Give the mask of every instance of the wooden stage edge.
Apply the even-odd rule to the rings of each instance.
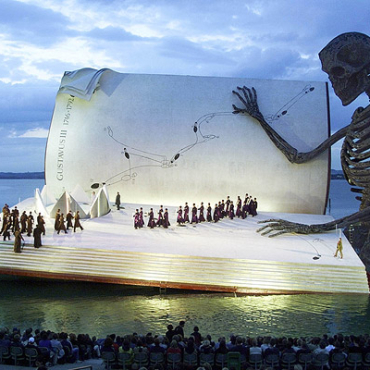
[[[226,293],[246,295],[309,294],[323,294],[334,293],[349,294],[368,293],[369,289],[363,267],[349,266],[331,266],[320,264],[315,265],[311,264],[270,261],[260,261],[244,259],[190,256],[108,250],[54,246],[43,246],[39,250],[27,245],[20,254],[14,252],[10,243],[0,243],[0,279],[7,280],[13,278],[40,279],[54,281],[102,283],[157,288],[161,291],[167,289]]]
[[[262,289],[241,289],[237,287],[226,287],[214,285],[206,285],[194,284],[148,281],[118,278],[97,277],[86,275],[52,273],[34,272],[13,269],[0,268],[0,281],[2,275],[9,276],[42,279],[47,280],[64,281],[69,282],[73,281],[95,283],[110,284],[158,288],[162,291],[164,289],[172,289],[188,291],[200,291],[216,293],[229,293],[241,295],[273,295],[296,294],[327,294],[327,292],[307,291],[294,291]],[[345,294],[351,295],[359,293],[349,292],[341,294]]]

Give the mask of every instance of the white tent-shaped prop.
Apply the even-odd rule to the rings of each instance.
[[[90,204],[91,200],[83,189],[79,184],[77,184],[71,193],[71,196],[80,204]]]
[[[104,187],[100,189],[90,209],[90,216],[91,218],[95,218],[103,216],[110,212],[109,198],[106,187],[104,185]]]
[[[35,207],[37,214],[41,213],[43,215],[48,215],[42,196],[39,189],[37,188],[36,187],[35,194]],[[45,186],[44,187],[45,189]]]
[[[55,217],[55,215],[58,209],[60,209],[61,213],[67,214],[70,210],[74,213],[78,210],[81,218],[86,218],[87,216],[83,209],[81,207],[76,201],[68,192],[64,192],[57,202],[54,206],[51,212],[50,217]]]
[[[41,192],[41,198],[44,205],[44,206],[48,206],[55,203],[56,202],[56,198],[51,194],[47,185],[44,185]]]

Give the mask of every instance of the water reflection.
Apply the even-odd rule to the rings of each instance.
[[[370,323],[369,298],[367,295],[292,295],[248,296],[236,297],[225,294],[216,294],[168,292],[164,295],[160,295],[158,290],[152,289],[99,284],[77,283],[66,283],[22,280],[2,282],[0,286],[0,321],[3,326],[26,328],[31,327],[70,332],[87,333],[101,337],[111,333],[123,334],[135,332],[145,334],[150,331],[155,334],[164,333],[169,323],[176,324],[181,320],[186,320],[185,333],[190,335],[194,325],[199,325],[202,334],[210,334],[215,338],[233,333],[252,336],[259,335],[272,335],[307,336],[338,333],[351,334],[365,333]]]

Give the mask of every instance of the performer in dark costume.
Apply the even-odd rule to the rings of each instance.
[[[184,223],[189,222],[190,222],[189,217],[189,207],[187,202],[185,202],[184,213]]]
[[[257,205],[258,207],[257,199],[255,198],[252,200],[251,200],[249,208],[250,208],[250,213],[252,216],[253,217],[257,215]]]
[[[248,211],[248,207],[247,202],[245,199],[242,209],[242,219],[248,218],[247,217]]]
[[[182,206],[180,205],[178,210],[177,213],[178,214],[177,219],[178,224],[180,225],[184,223],[184,220],[182,216],[183,213]]]
[[[8,204],[5,204],[3,208],[2,209],[3,216],[5,216],[9,214],[10,212],[10,210]]]
[[[75,214],[74,219],[74,232],[75,232],[77,227],[78,227],[82,230],[84,230],[84,229],[81,224],[80,221],[80,215],[78,210]]]
[[[227,196],[226,205],[225,216],[228,217],[229,217],[229,213],[230,201],[230,196]]]
[[[236,215],[239,219],[242,215],[241,212],[242,206],[242,202],[240,196],[237,197],[236,211]]]
[[[4,217],[4,223],[2,235],[3,235],[3,240],[5,241],[7,237],[9,241],[10,239],[11,221],[10,215],[6,216],[8,217]]]
[[[32,235],[34,219],[32,213],[33,212],[30,212],[27,219],[27,236],[31,236]]]
[[[140,228],[140,216],[139,211],[137,208],[134,215],[134,228],[136,229]]]
[[[220,200],[218,203],[218,217],[220,221],[222,218],[222,205]]]
[[[192,212],[191,224],[196,223],[198,223],[197,212],[197,208],[195,204],[196,203],[193,203]]]
[[[170,226],[168,211],[168,210],[169,209],[165,208],[164,216],[163,225],[164,228],[168,228],[168,226]]]
[[[72,219],[73,221],[73,215],[71,210],[70,210],[67,215],[66,218],[67,224],[66,229],[68,230],[69,228],[73,228]]]
[[[153,208],[150,208],[149,216],[148,227],[153,228],[156,226],[155,220],[154,219],[154,215]]]
[[[120,208],[121,201],[120,200],[120,194],[118,191],[116,196],[115,203],[116,207],[117,205],[117,210],[121,209]]]
[[[208,222],[211,222],[212,220],[212,209],[210,205],[210,203],[208,203],[207,209],[207,213],[206,217]]]
[[[13,211],[13,215],[17,216],[18,218],[19,216],[19,209],[18,211],[17,206],[15,206]]]
[[[60,209],[58,209],[55,215],[55,218],[54,229],[57,231],[59,227],[60,217]]]
[[[199,209],[199,215],[198,222],[205,222],[204,213],[204,205],[202,201],[201,204],[201,205]]]
[[[43,217],[40,212],[39,215],[37,218],[37,227],[38,225],[43,235],[45,235],[45,222]]]
[[[218,204],[216,203],[214,208],[214,212],[213,217],[214,222],[218,222],[219,220],[219,215]]]
[[[223,219],[226,215],[225,206],[225,203],[223,199],[221,202],[221,209],[220,207],[221,216]]]
[[[22,243],[23,240],[24,242],[23,236],[21,234],[20,230],[16,230],[14,234],[15,238],[14,243],[14,252],[17,253],[21,253]]]
[[[59,225],[57,233],[58,234],[61,232],[59,231],[64,231],[66,234],[67,232],[65,224],[64,214],[62,213],[61,212],[59,219]]]
[[[26,211],[23,211],[21,217],[20,216],[21,228],[21,233],[25,233],[26,231],[27,225],[27,221],[28,215],[27,217]]]
[[[158,227],[163,226],[163,204],[162,206],[161,204],[160,209],[158,213],[157,223],[156,224]]]
[[[143,213],[143,209],[144,208],[140,207],[139,214],[139,222],[140,228],[144,227],[144,220]]]
[[[16,213],[13,214],[12,230],[13,234],[17,231],[20,230],[19,223],[19,219]]]
[[[40,224],[39,223],[33,231],[34,243],[34,248],[38,248],[42,246],[41,236],[42,232],[42,230],[40,226]]]
[[[234,205],[232,200],[230,203],[230,205],[229,218],[232,219],[235,217],[234,209]]]
[[[5,232],[5,227],[7,223],[8,214],[6,213],[4,213],[4,210],[5,206],[3,209],[3,219],[1,230],[0,235],[3,234],[4,230]]]

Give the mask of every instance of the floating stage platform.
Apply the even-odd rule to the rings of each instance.
[[[125,205],[125,209],[115,210],[100,218],[82,220],[83,229],[57,235],[53,227],[53,219],[46,220],[46,236],[42,237],[43,246],[37,250],[33,246],[33,238],[25,236],[25,245],[21,254],[13,253],[13,240],[0,243],[0,274],[36,278],[134,285],[193,290],[232,292],[243,294],[341,293],[369,293],[369,289],[365,267],[347,240],[343,235],[343,259],[334,257],[340,230],[323,234],[307,235],[282,235],[271,239],[256,232],[261,225],[257,221],[273,218],[281,218],[309,224],[331,221],[331,216],[265,213],[245,219],[225,219],[220,222],[181,226],[176,225],[176,209],[168,206],[171,225],[168,229],[160,228],[151,229],[147,227],[135,230],[133,226],[133,213],[137,205]],[[143,206],[145,212],[151,206]],[[18,209],[25,209],[20,203]]]

